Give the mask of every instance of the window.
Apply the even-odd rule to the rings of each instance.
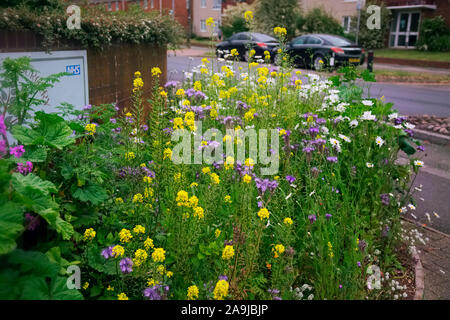
[[[151,8],[154,8],[154,0],[151,0],[150,4]]]
[[[144,0],[143,8],[146,9],[148,9],[148,0]]]
[[[351,17],[349,16],[344,16],[343,19],[343,23],[342,25],[345,33],[349,33],[350,32],[351,22]]]
[[[115,11],[119,11],[119,1],[117,0],[115,2]]]
[[[213,9],[221,9],[222,1],[220,0],[213,0]]]
[[[201,8],[206,8],[207,6],[207,1],[205,0],[201,0]]]
[[[420,12],[397,11],[393,13],[393,16],[391,24],[390,31],[389,43],[390,47],[397,47],[412,48],[416,46],[419,36]]]
[[[112,11],[112,3],[110,2],[109,1],[107,5],[108,11]]]
[[[201,20],[201,22],[200,20],[201,24],[200,28],[201,32],[205,32],[207,31],[206,24],[206,20]]]
[[[313,36],[309,36],[306,42],[306,44],[310,44],[317,45],[322,43],[322,41],[318,38]]]
[[[308,37],[306,36],[302,36],[300,37],[299,37],[293,40],[293,44],[296,45],[301,45],[305,44]]]

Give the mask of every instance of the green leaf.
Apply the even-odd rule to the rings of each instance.
[[[115,275],[117,274],[116,265],[116,260],[112,259],[113,258],[108,259],[104,259],[104,258],[101,254],[101,248],[96,247],[94,248],[90,248],[86,251],[88,251],[87,257],[88,255],[88,263],[90,267],[100,272],[110,275]]]
[[[44,195],[48,195],[51,193],[56,193],[58,190],[55,185],[51,182],[46,180],[42,180],[41,178],[31,173],[25,176],[19,173],[14,173],[12,176],[12,182],[13,186],[17,192],[22,193],[29,187],[41,191]]]
[[[83,297],[79,290],[67,288],[67,279],[64,277],[58,277],[52,281],[50,289],[50,294],[49,299],[52,300],[83,300]]]
[[[21,273],[26,273],[41,277],[48,277],[52,278],[58,275],[59,269],[58,265],[51,263],[47,256],[41,252],[35,251],[26,251],[19,249],[15,249],[9,256],[8,262],[14,265],[18,265]]]
[[[36,118],[40,120],[38,125],[34,128],[29,128],[22,126],[14,126],[12,129],[13,136],[20,142],[27,146],[32,145],[44,145],[62,150],[62,148],[75,142],[75,138],[72,135],[72,129],[58,116],[54,114],[46,114],[38,112]]]
[[[105,190],[100,186],[96,184],[92,183],[88,183],[88,184],[82,187],[83,188],[77,188],[74,184],[72,187],[72,193],[73,197],[80,200],[81,201],[85,202],[90,201],[93,205],[97,205],[101,203],[106,200],[108,196]]]
[[[407,136],[400,136],[398,139],[400,149],[406,153],[406,154],[411,155],[415,153],[416,151],[414,147],[410,142]]]
[[[18,299],[21,290],[18,284],[20,274],[19,271],[11,269],[4,269],[0,274],[0,300],[7,300]]]
[[[43,146],[35,146],[31,145],[26,147],[25,152],[20,158],[13,157],[9,158],[9,159],[15,163],[24,163],[28,161],[35,163],[44,162],[47,158],[47,147]]]
[[[74,171],[73,167],[68,164],[64,164],[61,169],[61,174],[64,178],[66,180],[70,180],[68,179],[72,178]]]
[[[73,234],[74,232],[73,226],[71,224],[64,220],[59,216],[57,216],[55,222],[55,228],[57,232],[61,234],[61,235],[64,240],[69,240]]]
[[[17,204],[13,202],[7,202],[0,205],[0,255],[5,254],[10,252],[16,248],[16,239],[24,229],[23,222],[23,211],[21,207]]]

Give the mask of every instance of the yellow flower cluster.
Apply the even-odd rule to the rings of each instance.
[[[145,232],[145,227],[144,227],[140,225],[136,225],[133,229],[133,232],[136,234],[142,233],[143,235]]]
[[[196,207],[192,210],[194,210],[193,215],[199,219],[203,219],[204,217],[204,209],[201,207]]]
[[[94,135],[94,134],[96,131],[96,124],[90,123],[85,126],[85,130],[89,132],[89,135]]]
[[[283,220],[283,223],[287,225],[291,225],[293,224],[293,220],[291,218],[287,217]]]
[[[243,182],[247,184],[248,184],[252,181],[252,177],[250,175],[246,174],[245,174],[243,178]]]
[[[125,153],[125,159],[127,160],[131,160],[135,158],[135,156],[134,152],[129,152]]]
[[[253,12],[251,11],[245,11],[244,16],[244,17],[247,22],[251,22],[249,21],[253,20]]]
[[[220,229],[216,229],[215,232],[215,237],[218,238],[220,236],[221,232],[221,230]]]
[[[231,196],[230,195],[226,195],[224,198],[224,202],[226,203],[230,203],[231,204],[232,203]]]
[[[231,259],[234,255],[234,249],[232,245],[226,245],[223,250],[222,255],[222,259],[227,260]]]
[[[152,258],[154,262],[163,262],[165,259],[165,250],[162,248],[156,248],[152,254]]]
[[[237,49],[232,49],[230,52],[231,56],[233,56],[234,57],[239,55],[239,51],[238,53]]]
[[[260,218],[261,220],[266,219],[268,219],[270,215],[270,212],[265,208],[261,208],[258,212],[257,214]]]
[[[195,285],[191,285],[193,286],[188,287],[187,294],[187,299],[190,300],[196,300],[198,298],[199,294],[199,290],[197,286]]]
[[[331,242],[329,242],[327,243],[328,249],[328,255],[331,259],[332,258],[334,257],[333,248]]]
[[[163,160],[168,159],[170,159],[171,161],[172,157],[172,150],[170,148],[166,148],[163,153]]]
[[[118,300],[129,300],[126,294],[125,293],[122,293],[118,294]]]
[[[285,247],[281,244],[277,244],[274,248],[272,248],[273,253],[274,251],[274,258],[278,258],[279,256],[280,255],[285,252]]]
[[[202,85],[200,81],[195,81],[193,86],[194,90],[199,91],[203,90],[202,89]]]
[[[159,67],[153,67],[151,70],[152,75],[155,77],[160,77],[158,76],[162,74],[162,73]]]
[[[210,175],[211,179],[214,184],[219,184],[220,182],[220,177],[215,173],[211,173]]]
[[[93,228],[88,228],[90,229],[86,229],[84,233],[84,241],[90,241],[94,239],[96,235],[96,233]]]
[[[208,17],[210,18],[206,19],[206,25],[210,27],[214,25],[214,19],[212,17]]]
[[[120,197],[119,197],[115,199],[116,204],[120,204],[124,203],[123,199]]]
[[[133,203],[137,203],[137,202],[141,203],[143,202],[143,198],[142,194],[138,193],[139,194],[135,194],[133,197],[132,203],[133,201]]]
[[[119,245],[117,245],[113,247],[112,252],[113,256],[116,258],[124,255],[125,251],[123,247]]]
[[[272,30],[274,30],[275,35],[284,36],[288,33],[287,32],[286,28],[280,27],[276,27]]]
[[[124,243],[128,243],[131,239],[133,237],[131,233],[128,229],[122,229],[119,233],[120,242]]]
[[[219,300],[224,300],[224,296],[225,298],[228,294],[229,285],[227,281],[225,280],[219,280],[216,285],[213,292],[214,296],[214,299]]]
[[[137,249],[139,250],[136,250],[135,255],[133,259],[133,266],[134,264],[137,268],[138,267],[144,263],[147,260],[148,256],[147,252],[141,249]]]
[[[149,248],[154,248],[154,244],[152,239],[148,237],[147,238],[144,242],[144,248],[147,250],[151,249]]]

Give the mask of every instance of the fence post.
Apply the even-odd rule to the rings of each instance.
[[[373,66],[374,54],[373,50],[369,50],[368,53],[367,67],[368,71],[373,72]]]

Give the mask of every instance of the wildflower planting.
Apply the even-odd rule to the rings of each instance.
[[[409,137],[411,126],[392,110],[392,104],[376,99],[364,99],[354,80],[359,77],[370,80],[371,74],[357,74],[354,69],[343,69],[344,74],[327,80],[314,75],[303,75],[289,67],[287,59],[278,67],[272,67],[255,57],[247,64],[240,64],[234,56],[231,61],[210,61],[206,58],[181,82],[159,83],[159,67],[140,72],[151,72],[155,83],[151,97],[143,95],[145,85],[138,70],[130,81],[133,91],[133,108],[121,111],[113,105],[88,106],[79,112],[65,105],[59,114],[33,113],[17,104],[8,118],[1,118],[2,137],[0,225],[1,297],[29,299],[217,299],[392,299],[385,273],[402,268],[397,258],[397,250],[402,241],[400,218],[411,204],[410,179],[424,163],[412,156],[416,148]],[[410,163],[402,165],[395,163],[400,148],[410,155]],[[11,67],[2,77],[12,87],[13,72],[21,69]],[[79,267],[78,286],[70,266]],[[65,285],[68,275],[72,277],[75,290]],[[5,129],[10,129],[16,142],[9,142]]]

